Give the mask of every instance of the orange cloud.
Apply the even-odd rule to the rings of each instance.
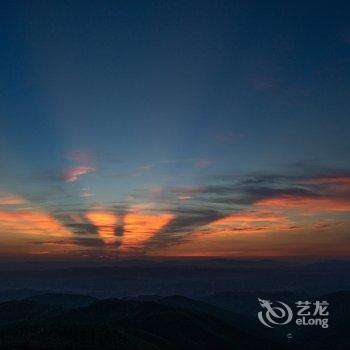
[[[106,211],[96,210],[98,211],[90,211],[84,216],[97,227],[99,235],[105,244],[113,244],[117,241],[118,237],[115,236],[115,230],[118,218],[114,213]]]
[[[6,194],[0,195],[0,205],[17,205],[24,204],[28,203],[28,200],[23,197],[8,193],[9,194]]]
[[[37,235],[53,236],[62,237],[71,237],[71,232],[57,220],[52,217],[44,212],[34,211],[0,211],[0,232],[12,232],[16,234]]]
[[[203,229],[210,234],[212,233],[222,235],[222,234],[241,233],[243,232],[252,233],[282,230],[289,230],[293,228],[292,222],[286,217],[275,213],[263,211],[250,211],[230,215],[226,217],[217,220],[208,225]]]
[[[149,239],[158,231],[163,227],[173,218],[172,214],[151,215],[141,214],[132,214],[134,213],[126,215],[124,223],[124,231],[122,245],[121,250],[142,246],[141,245]]]
[[[226,217],[219,219],[213,222],[213,224],[219,225],[226,224],[230,224],[240,222],[280,222],[280,221],[285,219],[286,218],[282,216],[271,212],[259,211],[251,211],[249,212],[242,212],[235,214],[230,215]]]
[[[193,198],[192,196],[178,196],[178,199],[184,201],[189,200]]]
[[[63,179],[68,182],[75,182],[78,178],[78,177],[95,171],[97,170],[93,167],[89,166],[80,166],[76,167],[73,167],[63,174]]]
[[[309,212],[331,212],[338,211],[343,212],[350,211],[350,201],[346,199],[333,197],[319,196],[303,196],[283,195],[283,196],[271,198],[263,199],[255,204],[262,207],[285,210],[290,209],[294,209],[301,210]]]

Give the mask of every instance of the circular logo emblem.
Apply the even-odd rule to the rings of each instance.
[[[290,307],[286,304],[280,301],[276,301],[272,302],[268,300],[265,300],[258,298],[260,305],[265,310],[258,313],[258,318],[263,325],[267,327],[272,328],[277,325],[283,325],[287,324],[291,321],[293,317],[293,313]]]

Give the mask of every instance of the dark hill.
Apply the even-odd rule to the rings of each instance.
[[[70,309],[55,305],[58,296],[54,294],[52,302],[47,302],[50,296],[46,295],[44,304],[31,300],[0,304],[0,316],[3,322],[0,326],[0,349],[40,349],[45,350],[68,349],[92,349],[96,350],[113,349],[152,349],[171,350],[192,349],[196,350],[245,349],[277,349],[281,348],[267,340],[242,331],[221,319],[210,314],[191,307],[191,301],[186,299],[185,303],[181,301],[181,306],[175,305],[169,305],[169,299],[162,303],[113,299],[97,301],[87,306]],[[177,304],[181,300],[176,296]],[[12,316],[17,313],[17,317]]]
[[[33,296],[26,298],[26,300],[33,301],[43,304],[47,304],[60,306],[68,308],[72,308],[86,306],[98,300],[99,299],[86,295],[72,294],[45,293],[47,294],[42,294]]]

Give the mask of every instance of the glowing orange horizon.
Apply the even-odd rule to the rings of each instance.
[[[279,209],[283,210],[290,209],[295,209],[302,210],[310,212],[332,212],[336,211],[345,212],[350,211],[350,201],[346,199],[333,197],[327,197],[303,196],[283,195],[283,196],[271,198],[263,199],[256,203],[256,205],[261,207]]]
[[[127,215],[124,220],[124,232],[122,240],[121,250],[127,250],[132,248],[139,247],[152,237],[174,217],[172,214],[162,214],[156,215],[140,214],[136,214],[132,213]]]
[[[97,227],[98,233],[103,242],[108,245],[114,244],[118,238],[115,234],[115,230],[118,218],[113,212],[96,210],[97,211],[91,211],[85,214],[85,217],[90,221]]]
[[[9,232],[20,233],[28,235],[40,235],[62,237],[71,237],[73,233],[69,230],[57,220],[48,214],[43,212],[37,211],[0,211],[0,228],[5,232]]]

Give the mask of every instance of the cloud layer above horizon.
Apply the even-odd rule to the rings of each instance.
[[[188,186],[162,186],[139,189],[124,197],[124,201],[98,202],[95,194],[87,197],[76,191],[76,198],[66,197],[61,205],[63,188],[59,191],[27,198],[19,194],[5,193],[0,197],[0,231],[2,235],[2,252],[9,254],[22,246],[24,253],[35,255],[50,254],[70,254],[74,257],[112,256],[145,255],[160,256],[240,256],[339,255],[346,255],[348,239],[347,231],[350,221],[350,171],[340,170],[336,172],[318,168],[312,171],[301,168],[290,167],[282,174],[260,174],[256,172],[251,174],[213,174],[199,177],[200,185]],[[59,178],[55,181],[65,183],[72,185],[66,178]],[[79,187],[77,178],[75,186]]]

